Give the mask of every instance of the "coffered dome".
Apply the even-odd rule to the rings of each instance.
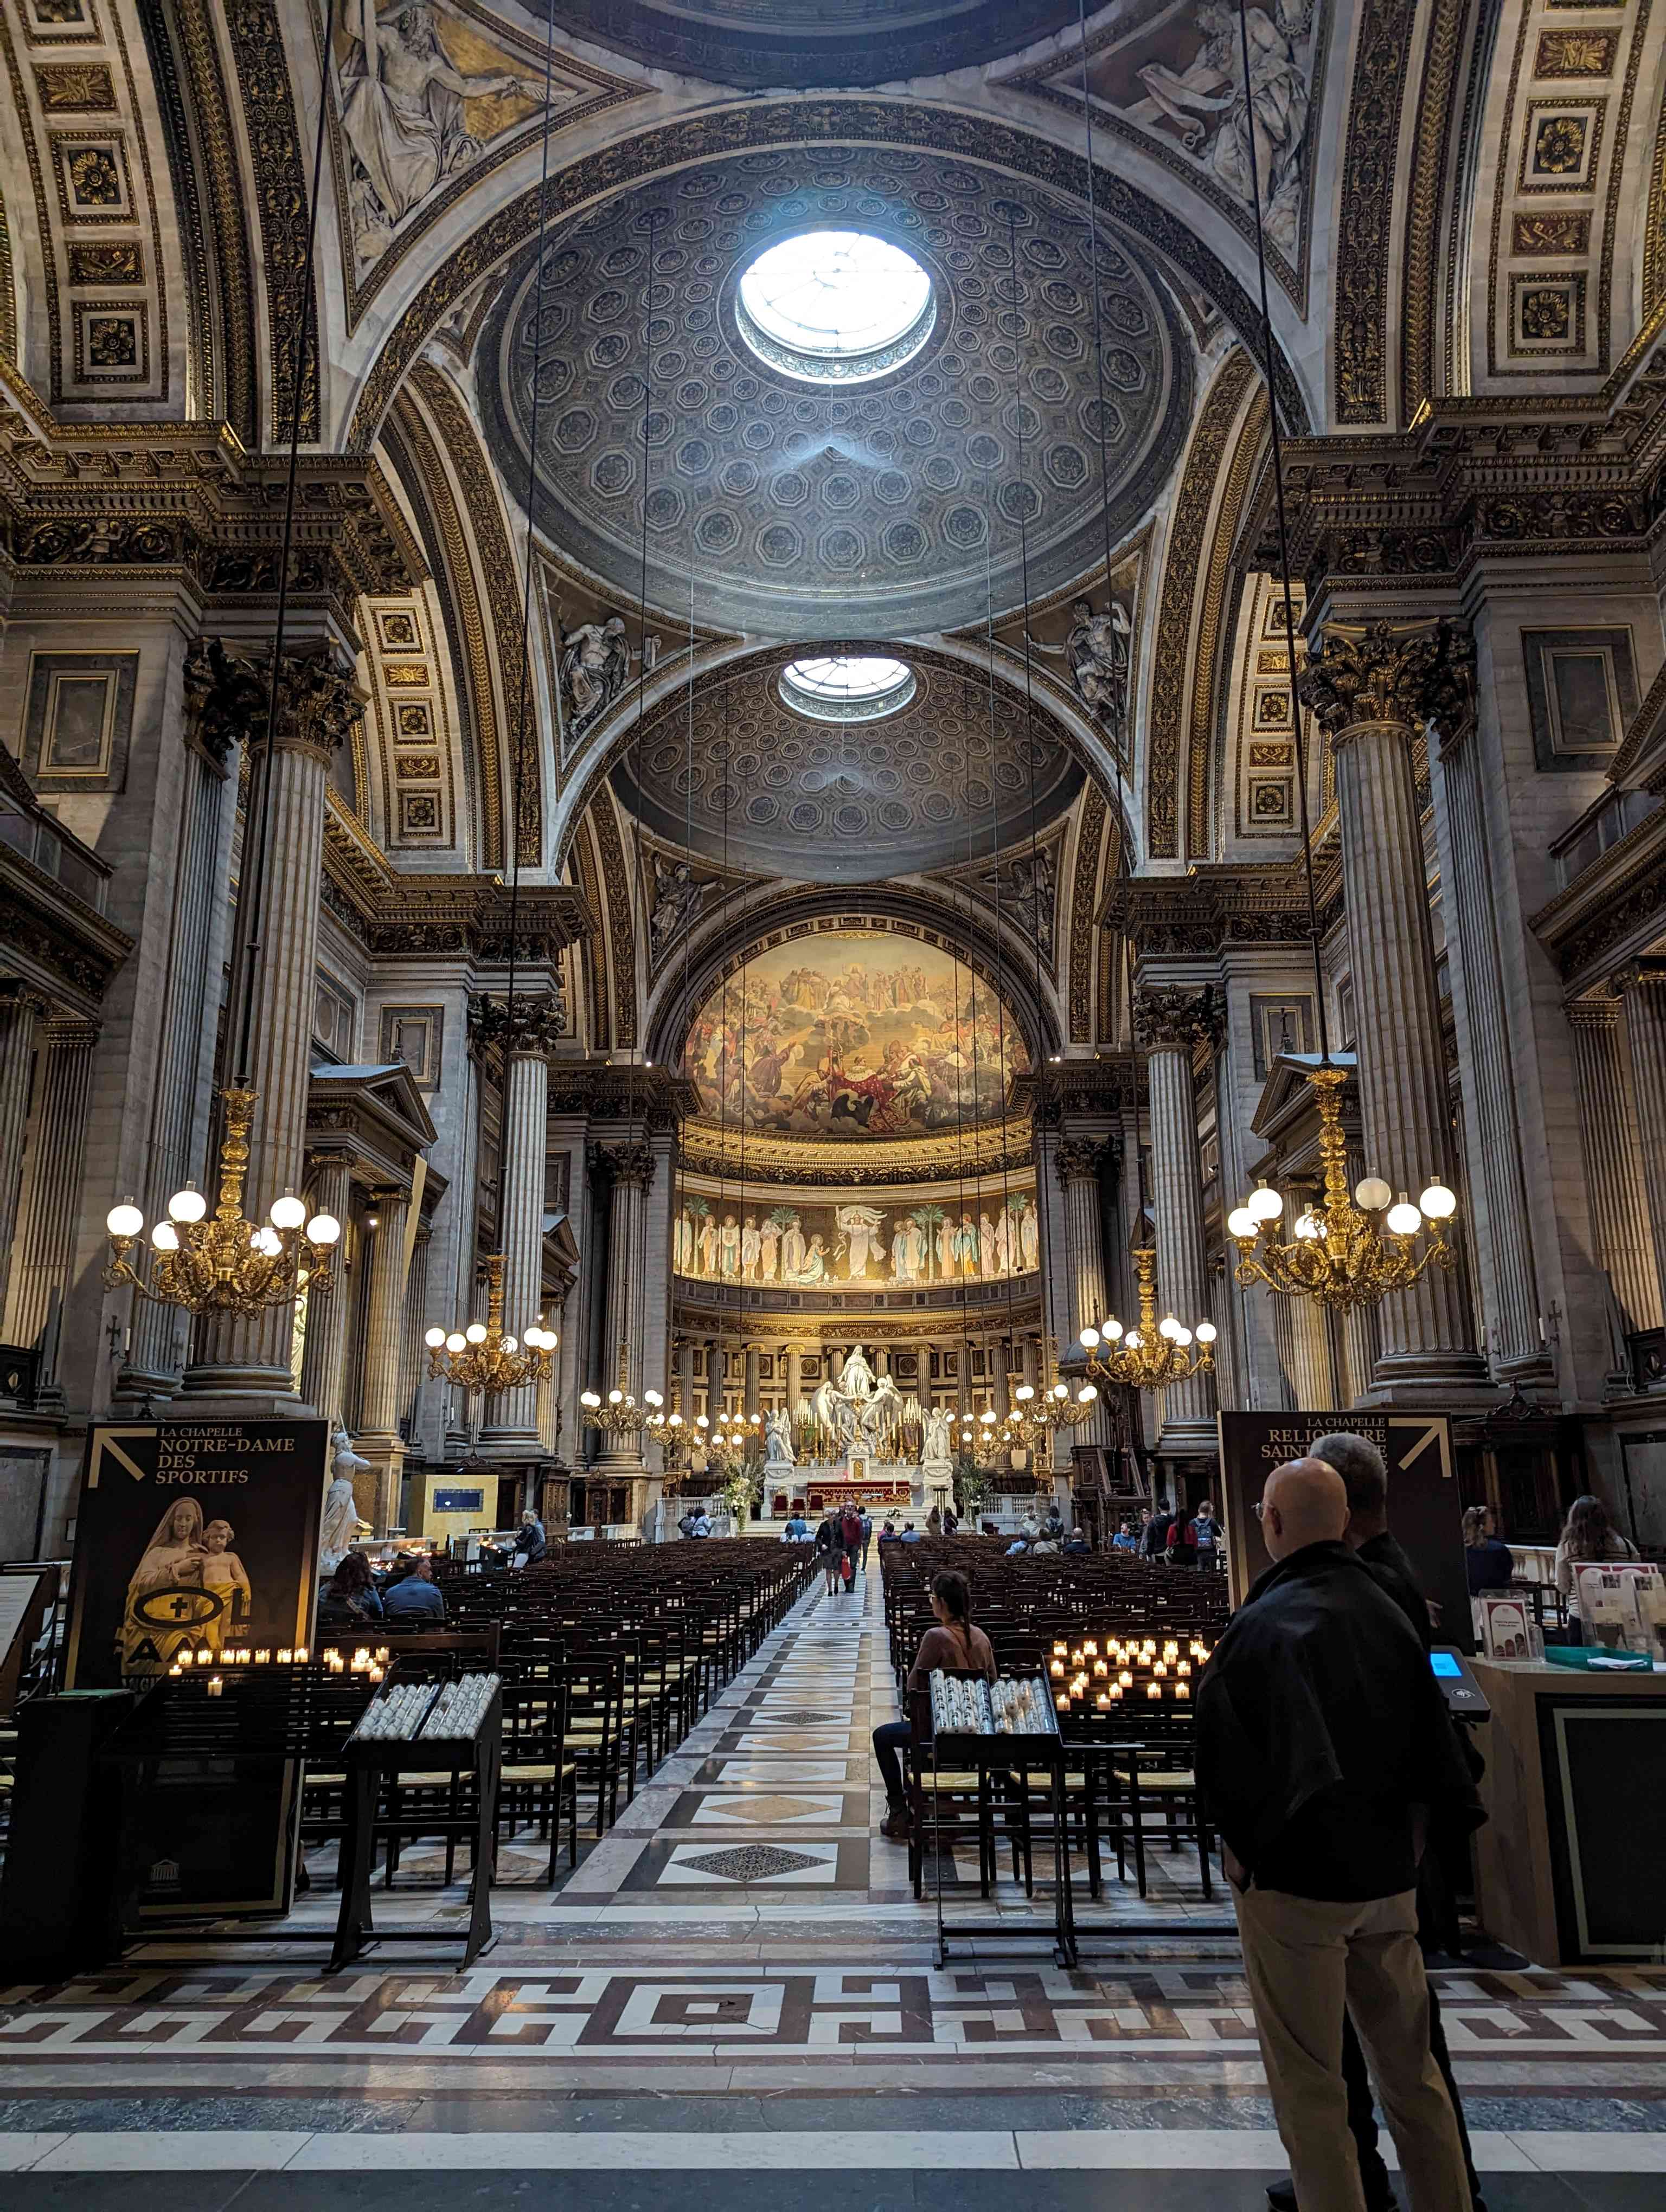
[[[522,258],[486,320],[477,366],[488,428],[508,485],[525,487],[538,355],[539,520],[550,537],[630,600],[639,590],[645,483],[651,599],[683,605],[692,562],[699,618],[768,635],[812,638],[864,629],[901,636],[964,622],[1023,599],[1025,556],[1031,596],[1063,585],[1104,552],[1100,479],[1101,363],[1096,359],[1089,236],[1082,211],[1059,198],[944,157],[889,149],[831,149],[749,154],[625,193],[556,231],[548,245],[539,333],[535,255]],[[1114,536],[1145,513],[1177,454],[1191,395],[1190,359],[1169,295],[1136,246],[1103,223],[1098,247],[1105,440]],[[899,250],[930,287],[891,333],[847,356],[812,339],[794,346],[739,301],[742,282],[773,246],[813,232],[834,232]],[[645,423],[642,374],[651,248],[654,290]]]

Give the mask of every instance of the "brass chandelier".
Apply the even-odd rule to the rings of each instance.
[[[1127,1329],[1113,1315],[1097,1328],[1085,1327],[1079,1339],[1086,1353],[1089,1373],[1104,1380],[1143,1390],[1164,1389],[1213,1370],[1216,1326],[1207,1318],[1187,1328],[1170,1311],[1159,1323],[1156,1316],[1155,1249],[1147,1245],[1134,1250],[1138,1278],[1139,1320],[1135,1327]]]
[[[1238,1281],[1247,1286],[1258,1280],[1284,1295],[1307,1297],[1344,1314],[1413,1286],[1432,1262],[1450,1270],[1455,1256],[1444,1227],[1456,1212],[1456,1196],[1444,1183],[1431,1182],[1414,1206],[1379,1177],[1366,1176],[1348,1194],[1340,1096],[1347,1071],[1329,1064],[1311,1069],[1305,1079],[1316,1094],[1320,1118],[1319,1141],[1325,1194],[1295,1220],[1292,1242],[1279,1243],[1274,1231],[1285,1207],[1281,1194],[1264,1184],[1228,1217],[1227,1228],[1239,1248]]]
[[[218,1204],[209,1219],[204,1195],[191,1182],[169,1198],[166,1216],[149,1229],[148,1241],[153,1255],[147,1280],[127,1256],[146,1235],[143,1213],[131,1196],[109,1211],[106,1222],[113,1255],[102,1276],[106,1288],[130,1285],[152,1301],[197,1313],[220,1311],[245,1318],[271,1307],[294,1303],[304,1288],[325,1288],[342,1225],[333,1216],[321,1212],[308,1218],[304,1201],[289,1191],[272,1203],[266,1224],[253,1226],[243,1213],[242,1195],[256,1093],[235,1086],[223,1092],[225,1123],[221,1148]]]
[[[600,1392],[588,1389],[580,1393],[580,1404],[584,1409],[584,1425],[619,1440],[636,1434],[663,1412],[663,1395],[654,1388],[645,1390],[641,1402],[628,1389],[629,1347],[623,1339],[618,1347],[617,1380],[604,1399]]]
[[[544,1328],[541,1314],[526,1330],[520,1341],[503,1330],[505,1256],[499,1253],[485,1259],[489,1312],[484,1324],[477,1320],[451,1332],[436,1324],[426,1330],[424,1340],[429,1352],[429,1379],[444,1379],[467,1391],[481,1391],[496,1395],[548,1378],[551,1371],[551,1356],[559,1341],[558,1333]]]
[[[1069,1383],[1055,1376],[1042,1387],[1026,1382],[1017,1385],[1012,1396],[1018,1401],[1003,1418],[987,1407],[978,1419],[985,1440],[1007,1448],[1030,1449],[1045,1446],[1057,1429],[1079,1427],[1092,1417],[1099,1394],[1094,1382],[1085,1383],[1073,1395]]]

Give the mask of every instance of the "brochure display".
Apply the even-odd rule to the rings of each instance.
[[[1069,1968],[1078,1963],[1070,1877],[1065,1788],[1065,1753],[1050,1690],[1044,1676],[988,1680],[950,1675],[934,1669],[929,1679],[933,1729],[932,1809],[938,1966],[947,1963],[950,1940],[1020,1939],[1026,1931],[1012,1922],[945,1923],[939,1786],[943,1767],[976,1770],[984,1790],[989,1773],[1012,1769],[1045,1771],[1049,1777],[1054,1846],[1054,1950],[1060,1964]]]

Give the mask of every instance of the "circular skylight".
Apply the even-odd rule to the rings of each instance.
[[[751,349],[769,363],[805,380],[830,383],[858,381],[891,371],[913,357],[928,339],[936,319],[932,281],[927,270],[905,251],[873,234],[851,231],[815,230],[782,240],[757,256],[742,273],[737,294],[737,321]]]
[[[800,659],[791,663],[781,672],[780,692],[786,704],[814,720],[840,722],[874,720],[897,712],[915,696],[917,681],[908,665],[891,657],[842,655]]]

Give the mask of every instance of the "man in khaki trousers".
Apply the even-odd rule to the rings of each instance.
[[[1199,1788],[1222,1835],[1268,2087],[1302,2212],[1366,2212],[1341,2061],[1344,2008],[1352,2014],[1398,2150],[1414,2212],[1469,2212],[1470,2197],[1454,2111],[1429,2048],[1426,1983],[1416,1937],[1415,1873],[1431,1808],[1472,1827],[1482,1816],[1425,1653],[1404,1615],[1342,1540],[1348,1519],[1346,1489],[1332,1468],[1311,1458],[1283,1465],[1269,1476],[1259,1511],[1273,1568],[1259,1580],[1219,1644],[1198,1689]]]

